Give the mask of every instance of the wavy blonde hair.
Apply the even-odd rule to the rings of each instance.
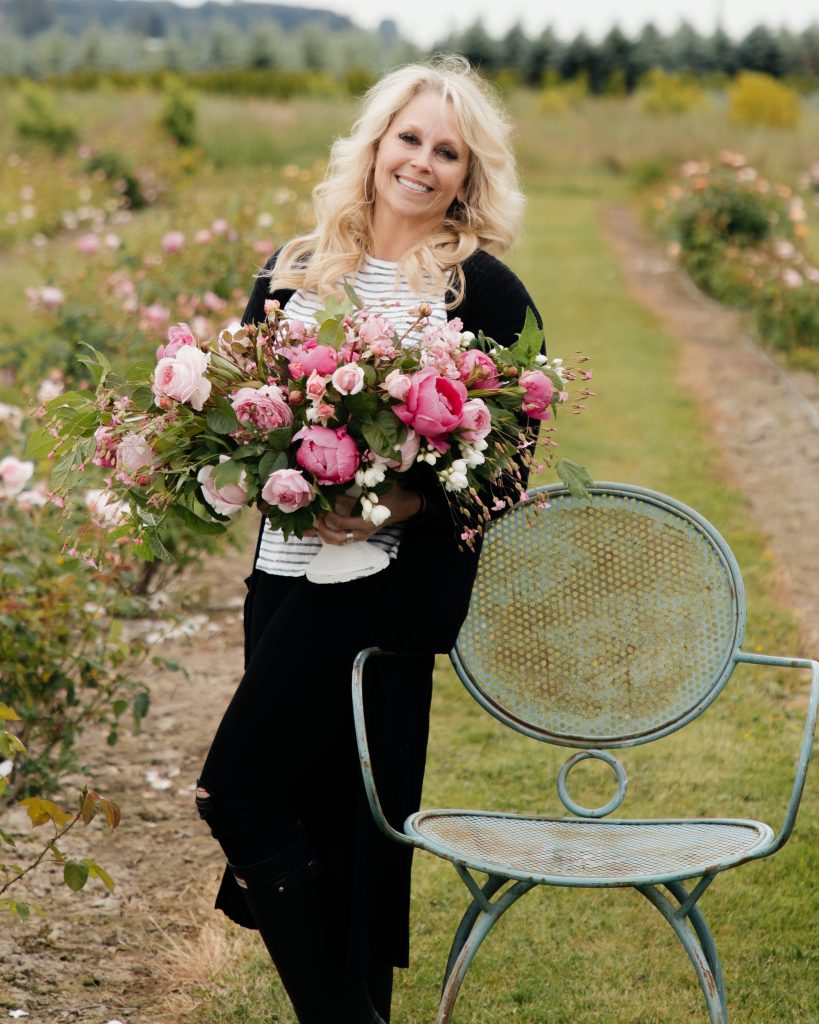
[[[312,191],[316,225],[314,231],[290,241],[281,249],[271,280],[271,290],[286,288],[314,290],[323,296],[337,289],[344,278],[354,275],[373,246],[373,170],[379,144],[396,114],[416,95],[430,90],[451,106],[461,134],[470,152],[463,202],[453,201],[440,230],[424,239],[403,256],[399,264],[415,291],[451,291],[449,306],[455,306],[464,293],[463,261],[479,247],[498,257],[507,251],[519,235],[525,202],[519,186],[511,144],[512,124],[491,86],[480,78],[463,56],[441,55],[427,64],[407,65],[386,75],[366,93],[361,113],[349,134],[333,143],[326,178]]]

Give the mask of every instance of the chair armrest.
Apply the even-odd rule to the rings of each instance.
[[[783,826],[770,846],[766,848],[763,855],[774,853],[788,840],[793,829],[800,803],[812,750],[819,709],[819,662],[813,660],[760,655],[738,651],[734,657],[737,662],[767,666],[803,669],[810,669],[812,676],[810,696],[794,783]]]
[[[387,837],[402,844],[415,847],[416,843],[406,835],[399,832],[391,826],[383,812],[376,788],[366,730],[363,696],[363,685],[364,667],[369,657],[398,657],[397,652],[385,651],[378,648],[368,648],[359,652],[354,661],[352,677],[352,687],[353,709],[357,744],[365,791],[376,825]]]

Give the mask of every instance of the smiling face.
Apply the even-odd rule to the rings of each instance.
[[[374,226],[377,234],[398,230],[405,235],[409,233],[417,240],[440,228],[453,201],[464,197],[464,186],[469,166],[469,150],[461,135],[452,107],[437,92],[425,91],[414,96],[394,117],[379,143],[374,166],[375,213]]]

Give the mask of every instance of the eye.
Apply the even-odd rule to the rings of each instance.
[[[448,146],[443,146],[438,148],[438,153],[448,161],[454,161],[458,159],[458,155],[455,150]]]
[[[399,133],[399,139],[404,142],[408,144],[413,145],[418,144],[419,140],[416,134],[412,132],[408,131],[403,132]]]

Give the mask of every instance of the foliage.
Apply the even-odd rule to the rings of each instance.
[[[729,88],[729,118],[738,124],[763,125],[784,129],[792,129],[798,124],[801,114],[801,99],[798,93],[766,74],[748,71],[740,74],[733,85]]]
[[[162,126],[171,138],[180,146],[189,147],[195,145],[197,140],[196,123],[196,102],[194,93],[176,76],[168,76],[165,81],[163,102],[160,118]]]
[[[585,75],[579,75],[570,81],[562,81],[557,71],[551,70],[544,75],[542,90],[538,99],[538,105],[540,110],[545,113],[561,114],[579,105],[588,94],[588,83]]]
[[[682,168],[682,185],[675,185],[660,203],[659,223],[672,242],[680,260],[699,286],[718,300],[751,309],[762,341],[795,355],[819,348],[819,269],[812,262],[806,244],[805,209],[803,201],[790,187],[769,182],[739,154],[725,151],[718,167],[690,162]]]
[[[20,89],[21,106],[16,118],[15,125],[17,132],[21,139],[46,145],[57,154],[62,154],[78,139],[75,123],[57,113],[54,94],[49,90],[33,82],[22,82]]]
[[[690,74],[681,74],[667,73],[660,68],[653,68],[641,79],[638,94],[640,109],[648,114],[681,114],[704,107],[708,101],[707,94]]]

